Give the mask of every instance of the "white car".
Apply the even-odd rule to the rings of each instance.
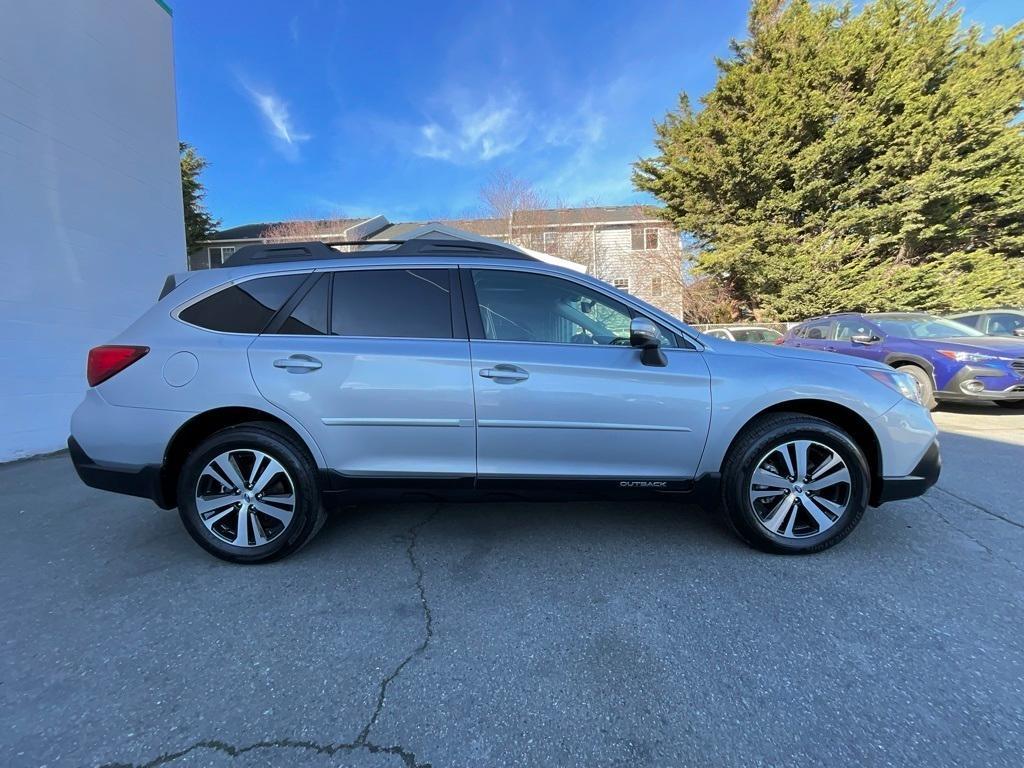
[[[716,328],[705,331],[706,335],[731,341],[766,344],[779,344],[783,338],[783,334],[778,331],[766,327],[756,326],[732,326],[723,328]]]

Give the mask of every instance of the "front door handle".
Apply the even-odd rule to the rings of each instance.
[[[308,355],[293,355],[287,358],[275,360],[273,363],[274,367],[288,370],[291,372],[305,372],[312,371],[322,368],[322,362]]]
[[[525,370],[516,366],[508,364],[500,364],[492,368],[485,368],[480,370],[479,374],[481,377],[507,381],[521,381],[529,378],[529,373]]]
[[[836,347],[834,346],[829,345],[824,347],[824,351],[831,352],[836,352],[838,351]]]

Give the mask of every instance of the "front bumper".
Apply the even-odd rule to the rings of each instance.
[[[150,499],[162,508],[167,509],[171,507],[164,496],[161,480],[161,468],[157,465],[146,465],[134,468],[119,467],[115,468],[98,465],[82,448],[73,436],[68,438],[68,448],[73,465],[80,479],[88,486],[102,490]]]
[[[943,387],[935,392],[936,399],[946,402],[967,401],[1024,400],[1024,379],[1006,369],[993,366],[967,364],[963,366]],[[981,382],[985,387],[979,391],[965,390],[962,385],[971,381]]]
[[[872,503],[875,507],[886,502],[917,497],[923,494],[938,481],[941,470],[941,458],[938,441],[934,440],[931,444],[924,455],[908,476],[898,477],[884,477],[878,482],[873,494]]]

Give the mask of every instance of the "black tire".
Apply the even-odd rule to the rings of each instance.
[[[198,544],[214,556],[231,562],[252,564],[270,562],[284,557],[300,549],[318,533],[326,519],[326,511],[322,503],[316,466],[307,449],[288,431],[271,422],[251,422],[221,430],[207,438],[190,453],[180,470],[177,487],[180,516],[187,531]],[[221,454],[232,449],[258,450],[278,461],[288,474],[294,487],[295,503],[291,519],[281,532],[265,544],[258,546],[235,546],[211,532],[202,521],[197,510],[196,493],[201,474],[208,463]]]
[[[781,554],[808,554],[823,551],[843,540],[859,523],[868,505],[870,489],[870,471],[863,451],[847,433],[835,425],[822,419],[795,413],[779,413],[769,415],[754,422],[745,429],[726,457],[722,475],[722,499],[726,518],[738,536],[751,546],[766,552]],[[850,475],[846,509],[832,526],[823,532],[799,538],[788,538],[771,532],[761,522],[748,495],[753,474],[764,457],[774,448],[789,441],[810,439],[836,452],[845,463]]]
[[[934,383],[930,374],[919,366],[911,364],[896,366],[897,370],[911,375],[918,381],[921,388],[922,398],[922,404],[930,410],[934,410],[937,406]]]
[[[993,401],[996,405],[1007,409],[1024,410],[1024,399],[1020,400],[1001,400]]]

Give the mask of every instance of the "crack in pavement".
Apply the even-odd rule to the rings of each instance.
[[[350,752],[363,749],[373,754],[391,754],[399,756],[408,768],[432,768],[430,763],[418,763],[414,753],[399,746],[384,746],[367,743],[339,743],[321,744],[316,742],[290,739],[282,739],[270,741],[261,741],[239,747],[219,740],[201,740],[175,752],[166,753],[146,763],[138,765],[114,762],[102,764],[99,768],[158,768],[173,762],[198,749],[208,749],[220,752],[234,758],[253,751],[267,749],[300,749],[330,756],[340,752]]]
[[[938,509],[925,497],[920,497],[920,501],[946,524],[985,550],[988,555],[1009,565],[1019,572],[1024,573],[1024,570],[1014,562],[997,553],[990,547],[970,532],[953,523],[945,514]]]
[[[439,504],[431,514],[408,530],[408,545],[405,552],[416,577],[416,585],[424,618],[424,636],[422,642],[408,654],[380,684],[377,703],[371,716],[355,740],[355,744],[365,744],[370,731],[376,723],[383,709],[388,687],[400,674],[405,667],[417,656],[425,652],[433,636],[433,621],[423,582],[424,573],[414,554],[419,529],[431,522],[441,509]]]
[[[430,762],[419,763],[414,752],[399,745],[385,746],[369,741],[369,733],[377,722],[383,710],[389,686],[409,663],[427,649],[433,636],[433,620],[423,581],[424,572],[415,555],[415,548],[419,531],[436,517],[441,508],[440,503],[426,518],[409,528],[405,535],[407,540],[406,555],[416,577],[415,583],[424,619],[424,638],[380,683],[376,705],[370,717],[353,742],[344,742],[323,744],[311,741],[289,739],[265,740],[238,747],[219,740],[201,740],[179,750],[163,754],[149,762],[138,765],[114,762],[101,764],[100,768],[157,768],[171,763],[198,749],[204,748],[218,751],[233,758],[256,750],[269,749],[300,749],[330,756],[340,752],[364,750],[372,754],[385,754],[398,756],[407,768],[433,768]]]
[[[1024,529],[1024,524],[1023,524],[993,511],[973,501],[967,499],[943,487],[936,484],[933,488],[961,502],[990,516],[1019,528]]]

